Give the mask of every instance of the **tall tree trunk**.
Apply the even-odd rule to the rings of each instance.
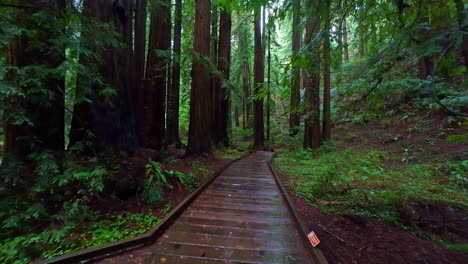
[[[468,70],[468,17],[467,12],[465,9],[463,0],[454,0],[456,5],[459,25],[460,30],[464,33],[463,38],[463,40],[461,44],[462,52],[464,57],[465,65]]]
[[[117,40],[125,46],[97,47],[95,51],[105,63],[100,64],[97,69],[103,80],[104,84],[94,84],[90,96],[92,103],[84,102],[75,106],[70,137],[70,142],[89,141],[93,150],[98,151],[108,148],[112,148],[117,151],[123,151],[133,155],[137,153],[139,148],[135,128],[133,108],[131,104],[132,93],[129,85],[132,79],[132,72],[130,68],[132,60],[132,23],[128,11],[134,10],[132,1],[92,0],[85,0],[83,6],[83,15],[94,18],[100,22],[113,24],[118,34]],[[112,104],[118,107],[113,107],[105,97],[98,95],[108,87],[114,87],[117,91],[117,98],[112,98]],[[82,64],[89,64],[89,58],[82,58]],[[80,82],[80,77],[77,86],[88,85]],[[84,86],[77,90],[86,90]],[[89,133],[95,134],[91,139]]]
[[[229,80],[230,67],[231,47],[231,14],[225,10],[220,11],[220,21],[218,57],[218,69],[222,76],[216,78],[214,89],[214,95],[215,99],[213,109],[212,132],[213,144],[226,147],[229,145],[228,132],[228,107],[229,97],[226,89],[223,84]]]
[[[65,80],[64,75],[57,73],[51,73],[45,76],[40,72],[33,68],[28,70],[26,77],[13,70],[8,71],[5,77],[6,82],[13,87],[19,87],[24,93],[28,93],[27,97],[7,96],[4,103],[5,108],[10,110],[5,112],[5,146],[4,150],[8,157],[20,160],[26,160],[28,153],[46,150],[52,151],[60,157],[64,148],[64,102]],[[31,45],[32,41],[25,33],[15,37],[8,47],[6,55],[6,64],[20,68],[35,65],[39,65],[52,71],[60,66],[65,60],[65,46],[59,47],[56,40],[64,36],[60,36],[65,30],[63,21],[59,21],[64,14],[62,13],[65,7],[65,0],[45,1],[18,0],[9,2],[13,5],[37,6],[37,9],[29,9],[15,8],[15,22],[19,28],[34,26],[36,36],[35,45]],[[35,14],[42,12],[50,18],[49,23],[36,23]],[[39,83],[20,84],[26,78],[37,78]],[[19,114],[30,120],[31,124],[16,124],[21,118]],[[32,92],[36,89],[48,90],[46,92]],[[60,50],[52,50],[52,46]]]
[[[427,79],[432,73],[432,60],[430,56],[427,56],[421,55],[418,62],[419,68],[419,72],[418,74],[420,79],[423,80]],[[429,4],[423,3],[421,3],[421,14],[418,23],[429,23],[429,19],[428,15],[429,11]],[[418,33],[419,33],[417,44],[418,45],[422,45],[427,41],[429,37],[428,36],[429,30],[424,28],[421,28]]]
[[[169,64],[169,60],[167,52],[170,48],[170,29],[171,25],[170,12],[170,0],[165,0],[157,2],[153,2],[155,6],[152,6],[150,40],[149,46],[146,77],[151,81],[145,97],[147,101],[145,104],[147,110],[145,119],[148,124],[146,134],[148,140],[146,144],[159,152],[163,150],[165,135],[165,108],[167,72]]]
[[[212,5],[211,9],[211,40],[210,49],[211,47],[210,56],[211,60],[214,66],[217,62],[218,52],[218,7],[217,5]],[[216,87],[219,80],[215,74],[210,74],[210,87],[211,103],[209,104],[211,107],[211,112],[212,118],[214,115],[214,107],[216,98],[215,97],[215,87]],[[210,134],[213,136],[214,134],[215,133]],[[210,119],[213,121],[213,118]],[[214,140],[213,138],[212,141]]]
[[[267,122],[267,139],[268,143],[271,143],[271,29],[268,29],[268,38],[267,42],[268,54],[267,81],[268,89],[267,98]]]
[[[212,145],[210,131],[210,112],[211,108],[209,103],[206,103],[206,99],[210,97],[210,89],[209,91],[210,77],[209,70],[205,65],[203,58],[210,55],[210,20],[211,0],[197,0],[195,4],[195,13],[194,32],[193,51],[198,54],[194,58],[192,66],[192,80],[190,118],[188,144],[186,151],[186,156],[211,155],[212,151]]]
[[[338,47],[337,45],[338,53],[338,63],[340,69],[343,62],[343,24],[343,19],[340,19],[338,23],[337,34],[337,41]]]
[[[344,60],[347,62],[349,62],[349,46],[348,39],[347,26],[347,22],[345,17],[343,20],[343,38],[344,56]]]
[[[234,116],[235,114],[235,125],[236,127],[240,127],[239,117],[240,115],[239,107],[237,104],[234,109],[235,113]]]
[[[309,63],[304,71],[305,77],[305,104],[306,112],[304,138],[304,147],[305,149],[309,148],[316,149],[320,146],[321,142],[320,117],[320,64],[319,50],[316,46],[312,51],[311,58],[311,62]],[[317,16],[310,18],[306,26],[306,30],[305,45],[309,44],[312,40],[312,37],[318,32],[320,24],[320,18],[317,14]],[[308,0],[308,10],[318,6],[316,0]]]
[[[330,0],[326,0],[325,28],[325,34],[323,46],[324,50],[323,52],[324,70],[324,83],[323,106],[323,124],[322,126],[323,130],[322,135],[324,142],[330,139],[330,107],[330,90],[331,86],[330,77],[330,33],[329,33],[331,29],[330,24]]]
[[[298,128],[300,124],[300,115],[299,111],[300,99],[300,67],[294,62],[297,54],[300,48],[301,36],[300,27],[297,26],[301,24],[300,17],[300,0],[293,0],[293,13],[292,36],[292,52],[293,60],[291,86],[290,111],[291,111],[290,116],[289,125],[290,131],[290,135],[293,136],[298,133]]]
[[[139,153],[139,146],[138,137],[135,129],[136,125],[135,120],[135,115],[132,97],[133,93],[132,85],[135,83],[134,80],[135,75],[132,63],[134,62],[133,45],[133,20],[134,0],[124,1],[121,0],[122,6],[127,10],[128,16],[127,20],[124,24],[121,17],[114,21],[118,26],[119,32],[121,32],[120,42],[124,43],[124,47],[118,50],[118,69],[120,73],[117,75],[121,75],[118,96],[119,100],[118,109],[120,124],[120,132],[118,144],[118,149],[123,150],[132,155]],[[114,11],[119,16],[118,11],[116,11],[114,5]]]
[[[146,40],[146,28],[147,14],[146,10],[147,6],[147,0],[136,0],[135,17],[135,37],[134,68],[135,77],[134,78],[134,92],[133,101],[135,109],[135,115],[136,131],[140,142],[144,142],[144,126],[145,122],[144,118],[145,114],[144,101],[145,96],[144,92],[145,66]]]
[[[250,112],[252,108],[252,103],[250,99],[251,95],[251,85],[250,78],[251,80],[250,73],[250,66],[247,58],[245,58],[243,64],[242,74],[243,92],[244,112],[245,116],[244,129],[248,127],[250,127]]]
[[[181,144],[179,137],[179,111],[180,89],[180,66],[181,45],[182,13],[182,0],[176,0],[175,4],[174,33],[173,61],[172,64],[172,78],[171,87],[169,91],[168,101],[167,126],[167,144],[176,144],[176,146],[180,146]]]
[[[359,57],[362,58],[365,56],[365,27],[364,23],[365,17],[365,6],[363,2],[360,4],[358,13],[359,12],[358,16],[359,16],[358,20],[358,24],[359,44],[358,51],[359,53]]]
[[[256,97],[254,100],[254,147],[260,147],[264,146],[264,131],[263,108],[263,98],[259,96],[264,84],[264,54],[262,45],[261,24],[261,8],[257,8],[254,13],[255,17],[254,26],[254,96]]]

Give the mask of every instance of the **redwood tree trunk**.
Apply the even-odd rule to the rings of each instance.
[[[322,136],[324,141],[330,140],[330,133],[331,135],[330,129],[331,125],[330,114],[330,90],[331,86],[330,79],[330,35],[329,33],[331,29],[330,24],[330,0],[327,0],[326,3],[325,28],[325,34],[323,46],[324,50],[323,52],[324,70],[324,83],[323,106],[323,124],[322,128],[323,128]]]
[[[127,14],[123,15],[115,5],[129,13],[133,8],[133,3],[129,1],[96,0],[85,0],[83,6],[83,14],[104,23],[113,23],[118,34],[117,40],[125,45],[122,47],[98,47],[95,51],[105,63],[100,64],[97,68],[105,84],[94,84],[90,96],[92,103],[85,102],[76,105],[71,128],[70,142],[75,143],[81,141],[87,141],[91,143],[91,149],[98,151],[108,148],[112,148],[117,151],[124,151],[132,155],[138,153],[138,143],[135,129],[133,108],[131,104],[131,92],[130,88],[132,77],[131,65],[132,59],[132,23]],[[118,107],[110,105],[108,100],[98,94],[107,87],[114,87],[117,91],[117,98],[112,98],[112,103]],[[88,133],[94,133],[94,137],[89,138]],[[86,60],[82,58],[82,64],[88,64]],[[83,85],[79,79],[78,86]],[[86,89],[82,86],[79,90]]]
[[[309,148],[316,149],[321,145],[320,114],[320,73],[320,59],[318,49],[316,48],[312,50],[311,61],[304,71],[305,77],[305,104],[306,112],[304,138],[304,148]],[[312,37],[318,32],[320,23],[320,18],[316,16],[309,19],[306,26],[306,36],[304,45],[308,44],[312,41]],[[311,9],[316,6],[316,2],[312,0],[308,0],[308,9]]]
[[[221,78],[217,78],[214,88],[214,106],[212,127],[213,127],[212,134],[213,144],[226,147],[229,145],[228,132],[228,105],[229,99],[227,89],[223,86],[223,82],[229,80],[231,48],[231,13],[223,10],[220,13],[220,24],[218,58],[218,69],[222,75]]]
[[[194,58],[192,65],[192,83],[190,109],[190,118],[188,144],[186,151],[186,156],[212,155],[212,145],[210,131],[210,126],[211,122],[210,117],[210,105],[207,101],[207,98],[210,98],[210,78],[209,69],[207,69],[202,59],[210,55],[210,20],[211,0],[196,0],[195,7],[194,37],[193,46],[193,51],[198,54]]]
[[[168,101],[167,126],[167,144],[176,144],[176,146],[180,146],[181,144],[179,137],[179,111],[180,89],[180,65],[181,45],[182,13],[182,0],[176,0],[175,5],[174,32],[174,36],[172,70],[172,80],[171,85],[169,91]]]
[[[136,0],[135,25],[135,37],[134,68],[135,77],[134,78],[134,92],[133,99],[135,111],[135,120],[137,133],[140,143],[144,141],[144,124],[145,122],[144,118],[145,114],[144,103],[145,94],[144,96],[145,62],[146,40],[146,26],[147,14],[146,10],[147,6],[147,0]]]
[[[210,57],[213,64],[216,65],[218,56],[218,5],[212,5],[211,16],[211,34],[210,53]],[[211,117],[212,123],[214,119],[214,108],[216,99],[215,92],[216,88],[218,84],[219,80],[215,74],[210,74],[210,96],[211,101],[209,104],[211,107]],[[211,136],[214,136],[215,133],[211,132]],[[212,142],[214,142],[214,138],[212,138]],[[213,124],[210,125],[213,126]]]
[[[290,116],[289,124],[290,130],[290,135],[295,135],[299,132],[297,128],[300,124],[300,115],[299,111],[300,99],[300,67],[294,63],[294,59],[296,55],[300,48],[301,36],[300,27],[297,26],[300,24],[300,0],[294,0],[293,5],[293,13],[292,36],[292,52],[293,60],[291,86],[290,111],[291,111]]]
[[[5,112],[6,119],[5,128],[5,152],[9,157],[24,161],[29,153],[37,151],[49,150],[59,154],[64,150],[64,102],[65,80],[64,75],[57,73],[52,73],[45,76],[33,68],[28,70],[27,76],[19,75],[13,70],[8,71],[5,79],[9,85],[20,87],[24,93],[28,92],[27,97],[8,96],[4,103],[9,112]],[[15,37],[8,47],[6,58],[6,64],[20,68],[33,65],[37,65],[52,70],[60,66],[65,60],[65,47],[59,47],[54,43],[60,36],[65,30],[58,21],[63,14],[62,12],[65,7],[65,0],[44,1],[16,0],[9,3],[21,6],[38,6],[38,9],[15,9],[15,22],[20,27],[34,26],[36,37],[40,41],[39,46],[36,39],[35,45],[31,45],[31,41],[26,34]],[[35,22],[34,13],[43,12],[50,17],[49,23],[39,24]],[[19,116],[10,113],[23,113],[33,124],[15,124]],[[38,80],[39,84],[21,84],[25,78],[34,78]],[[31,92],[35,89],[42,89],[47,90],[47,96],[40,92]],[[52,44],[56,48],[63,48],[60,50],[51,50]]]
[[[262,97],[258,97],[263,87],[264,83],[264,54],[262,45],[261,24],[260,8],[255,9],[254,34],[254,94],[257,98],[254,99],[254,147],[260,147],[264,146],[264,136],[263,99]]]
[[[170,18],[170,0],[165,0],[158,2],[154,2],[155,6],[152,7],[151,18],[150,45],[149,43],[147,70],[146,77],[150,82],[145,95],[146,101],[145,106],[147,110],[145,118],[147,125],[147,129],[145,133],[147,138],[147,145],[159,152],[163,150],[165,135],[165,107],[167,76],[167,70],[169,66],[169,58],[167,52],[170,48],[171,19]]]

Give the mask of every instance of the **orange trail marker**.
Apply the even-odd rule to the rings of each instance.
[[[309,240],[313,246],[314,247],[316,247],[320,242],[320,241],[314,231],[311,232],[307,235],[309,239]]]

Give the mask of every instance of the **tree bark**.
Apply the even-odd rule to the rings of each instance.
[[[135,115],[136,131],[140,142],[144,142],[144,128],[145,122],[144,118],[145,114],[144,101],[145,96],[144,92],[145,66],[146,40],[146,28],[147,14],[146,10],[147,6],[147,0],[136,0],[135,17],[135,37],[134,68],[135,76],[133,101],[135,110]]]
[[[211,0],[196,0],[195,7],[194,37],[193,46],[194,52],[198,54],[193,58],[192,71],[192,83],[190,109],[190,118],[188,144],[186,151],[186,156],[212,155],[212,145],[210,131],[210,112],[211,108],[209,103],[206,103],[206,99],[210,97],[210,78],[209,69],[206,68],[203,58],[210,55],[210,20]]]
[[[229,80],[231,49],[231,25],[232,25],[230,12],[223,10],[220,13],[219,41],[218,56],[218,69],[222,76],[216,78],[214,89],[214,97],[215,97],[213,109],[212,132],[213,144],[225,147],[229,146],[228,129],[228,109],[229,95],[226,88],[224,87],[223,83]]]
[[[218,5],[212,5],[211,9],[211,40],[210,49],[211,47],[210,55],[211,61],[213,65],[217,65],[218,55],[218,40],[219,42],[218,35]],[[215,90],[218,84],[217,83],[219,80],[215,74],[210,74],[210,89],[211,103],[209,104],[211,107],[211,116],[212,114],[211,120],[213,121],[214,112],[214,108],[216,99],[215,94]],[[215,133],[211,133],[212,137]],[[214,141],[214,138],[211,139]]]
[[[30,93],[25,97],[13,96],[7,96],[4,103],[9,113],[5,112],[5,144],[4,151],[8,157],[23,161],[27,159],[28,154],[37,151],[52,151],[60,156],[64,148],[64,100],[65,82],[64,75],[57,73],[52,73],[45,76],[33,69],[29,69],[26,77],[13,70],[8,71],[5,77],[6,82],[10,85],[19,87],[24,92]],[[27,34],[17,35],[9,45],[6,54],[6,64],[12,66],[20,68],[35,65],[52,70],[59,67],[65,60],[65,46],[58,46],[54,41],[61,37],[60,34],[66,31],[62,22],[58,23],[66,4],[64,0],[55,0],[39,3],[38,9],[27,9],[19,8],[15,9],[15,22],[18,26],[28,29],[34,28],[36,36],[34,40],[29,38]],[[38,12],[43,12],[50,17],[49,23],[38,24],[34,17]],[[24,0],[9,1],[14,5],[27,6],[36,6],[38,1]],[[15,124],[20,114],[30,120],[32,124]],[[22,84],[25,78],[34,78],[38,80],[39,84]],[[49,94],[37,92],[31,92],[35,89],[45,89]],[[36,45],[30,45],[34,41]]]
[[[128,12],[133,10],[133,1],[122,1],[100,0],[96,1],[86,0],[83,5],[83,16],[94,18],[101,23],[111,23],[118,34],[117,39],[123,46],[92,47],[104,63],[99,64],[97,70],[100,74],[104,84],[94,84],[89,95],[83,95],[91,98],[92,102],[84,102],[75,106],[70,137],[70,143],[83,142],[89,142],[91,151],[100,151],[108,148],[134,155],[138,153],[139,146],[135,130],[134,108],[131,104],[132,94],[130,87],[134,74],[130,67],[133,61],[132,54],[132,23]],[[102,91],[109,87],[116,89],[117,97],[107,98],[99,95]],[[79,76],[77,86],[79,91],[87,89],[86,83],[81,82]],[[92,63],[89,58],[79,58],[85,65]],[[125,10],[125,14],[119,11],[119,9]],[[76,94],[78,98],[84,96]],[[95,135],[90,138],[89,133]],[[84,40],[83,45],[88,45]]]
[[[300,115],[299,111],[300,99],[300,67],[294,62],[297,54],[300,48],[301,36],[300,27],[297,26],[301,24],[300,17],[300,0],[293,0],[293,13],[292,36],[292,54],[293,58],[292,60],[293,64],[292,69],[291,90],[290,107],[290,118],[289,122],[290,134],[292,136],[296,135],[299,131],[298,130],[300,123]]]
[[[250,101],[251,89],[250,65],[249,63],[250,51],[249,53],[247,34],[245,27],[247,25],[241,25],[238,30],[237,35],[238,33],[239,45],[239,53],[242,54],[242,76],[243,98],[242,97],[243,105],[243,128],[245,129],[250,126],[250,119],[249,117],[252,106],[252,102]]]
[[[320,146],[321,142],[320,117],[320,93],[320,60],[318,48],[313,48],[311,56],[311,61],[304,70],[305,78],[305,90],[306,88],[305,96],[306,116],[305,120],[304,143],[304,147],[305,149],[309,148],[316,149]],[[314,17],[309,18],[306,27],[305,45],[311,42],[313,36],[318,32],[320,23],[320,17],[317,15]],[[317,2],[313,0],[308,0],[308,10],[317,7]]]
[[[167,76],[167,70],[169,66],[169,56],[167,52],[170,48],[171,19],[170,18],[170,0],[165,0],[153,3],[157,6],[152,6],[151,19],[150,41],[149,46],[146,78],[150,81],[145,97],[147,101],[145,104],[147,110],[145,119],[147,124],[146,136],[147,138],[147,145],[159,152],[163,150],[165,135],[165,107]]]
[[[348,38],[347,27],[347,23],[346,18],[344,18],[343,23],[343,38],[344,56],[344,60],[347,62],[349,62],[349,49]]]
[[[236,127],[240,127],[239,117],[240,115],[239,107],[237,104],[234,109],[235,113],[234,116],[235,114],[235,125]]]
[[[173,61],[172,64],[172,79],[171,86],[169,90],[168,102],[167,125],[167,144],[176,144],[176,146],[180,146],[181,144],[179,136],[179,111],[180,89],[180,66],[181,45],[182,13],[182,0],[176,0],[175,4],[174,33]]]
[[[340,19],[338,23],[337,34],[337,39],[338,59],[338,63],[340,69],[343,63],[343,24],[343,19]]]
[[[267,42],[268,54],[267,81],[268,86],[267,99],[267,115],[266,113],[267,119],[266,121],[267,125],[267,140],[270,145],[272,141],[271,138],[271,29],[268,29],[268,38]]]
[[[462,43],[461,42],[462,53],[464,57],[465,65],[468,70],[468,17],[466,13],[467,12],[465,9],[463,0],[454,0],[457,9],[458,21],[460,30],[464,33]]]
[[[258,148],[264,146],[264,131],[263,108],[263,98],[260,94],[264,84],[264,54],[262,45],[261,24],[261,9],[257,8],[254,13],[255,17],[254,26],[254,96],[256,97],[254,100],[254,146]]]
[[[359,15],[358,24],[359,44],[358,50],[359,54],[359,57],[362,58],[365,56],[365,27],[364,23],[365,17],[365,7],[364,3],[360,3],[362,4],[359,7],[359,11],[358,17]]]
[[[325,34],[323,46],[324,50],[323,54],[324,68],[324,83],[323,106],[323,123],[322,127],[323,129],[322,136],[324,141],[330,140],[331,133],[330,130],[331,125],[330,114],[330,90],[331,86],[330,77],[330,33],[329,33],[331,29],[330,24],[330,0],[326,0],[325,30]]]

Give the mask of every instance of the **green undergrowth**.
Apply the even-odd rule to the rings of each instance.
[[[222,149],[217,151],[217,155],[223,159],[229,159],[234,160],[246,155],[246,152],[239,151],[235,149],[229,149],[225,148],[227,149]]]
[[[327,152],[322,150],[316,151],[300,151],[280,154],[274,161],[274,165],[280,172],[288,177],[286,184],[298,195],[322,211],[330,213],[351,213],[359,215],[374,217],[387,222],[401,223],[407,212],[407,203],[412,200],[425,201],[435,201],[468,205],[467,179],[465,174],[468,170],[468,160],[452,160],[448,159],[421,164],[414,164],[386,165],[390,154],[384,151],[370,150],[359,152],[350,150]]]
[[[127,213],[102,215],[94,221],[88,222],[78,222],[64,226],[51,229],[38,233],[30,233],[12,238],[3,238],[0,242],[0,263],[12,263],[16,264],[25,263],[30,263],[30,261],[39,258],[50,258],[56,256],[73,252],[82,249],[99,246],[112,242],[136,236],[142,234],[160,222],[160,219],[154,216],[150,212],[147,214],[133,214]]]

